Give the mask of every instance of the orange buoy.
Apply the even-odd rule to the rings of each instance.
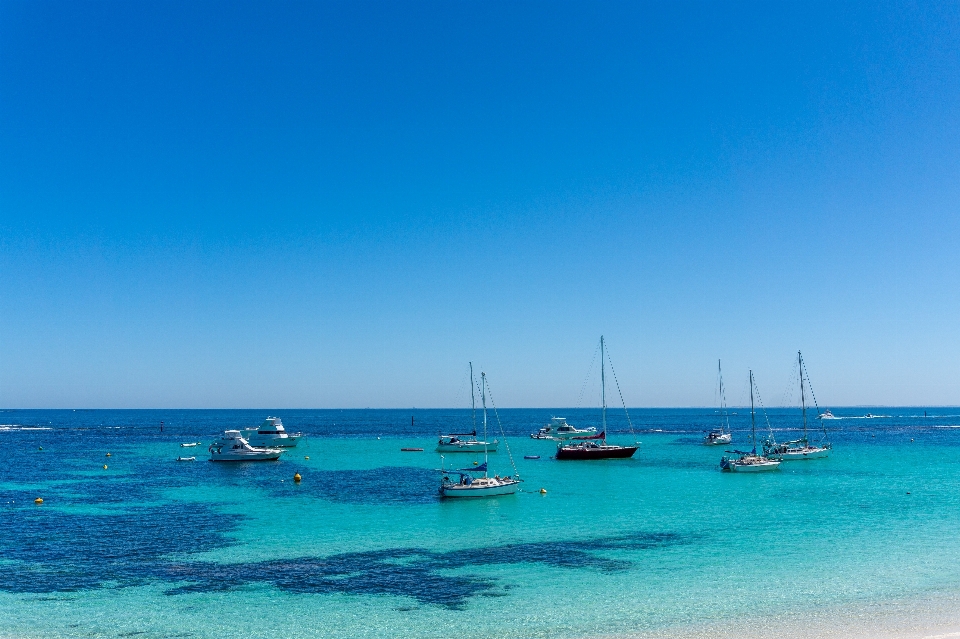
[[[34,501],[35,504],[41,504],[43,503],[43,499],[38,497]]]
[[[295,482],[299,483],[300,482],[302,478],[300,474],[298,473],[296,473],[293,478]]]

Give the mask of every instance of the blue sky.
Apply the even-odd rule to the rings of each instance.
[[[81,3],[2,0],[0,21],[0,405],[10,407],[424,407],[460,405],[468,360],[485,370],[502,406],[574,406],[600,333],[606,336],[628,404],[635,406],[713,405],[716,359],[723,359],[732,402],[742,399],[750,366],[771,405],[789,385],[795,352],[802,348],[821,404],[960,404],[960,7],[886,3],[291,3]]]

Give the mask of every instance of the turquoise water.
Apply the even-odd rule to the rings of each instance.
[[[779,472],[745,476],[718,472],[722,449],[698,444],[702,431],[717,424],[715,410],[631,410],[642,446],[634,460],[559,462],[549,458],[556,444],[526,437],[558,412],[577,425],[595,424],[597,411],[500,410],[524,491],[514,496],[487,500],[440,501],[436,494],[440,456],[432,452],[437,431],[467,426],[470,411],[274,411],[289,429],[309,433],[304,443],[275,463],[213,464],[205,461],[205,448],[181,449],[178,442],[207,440],[225,428],[258,424],[268,411],[0,411],[0,440],[11,454],[0,475],[0,637],[183,637],[327,637],[571,637],[636,633],[759,615],[773,618],[803,610],[960,592],[960,410],[950,409],[834,409],[843,419],[829,423],[835,451],[827,460],[785,463]],[[777,410],[768,414],[780,440],[799,423],[799,411]],[[612,440],[625,444],[632,439],[622,414],[611,416]],[[747,416],[733,416],[734,446],[746,447]],[[492,472],[514,473],[505,449],[491,457]],[[470,465],[476,456],[446,455],[446,464]],[[173,461],[180,454],[197,454],[196,464]],[[402,446],[423,446],[424,453],[400,452]],[[853,420],[867,412],[885,417]]]

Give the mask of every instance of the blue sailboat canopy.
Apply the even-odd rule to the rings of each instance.
[[[476,466],[467,468],[459,469],[460,471],[469,472],[487,472],[487,462],[484,463]]]

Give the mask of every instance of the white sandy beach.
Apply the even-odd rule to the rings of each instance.
[[[814,609],[773,618],[758,618],[730,620],[718,620],[705,624],[679,625],[668,629],[627,635],[600,635],[605,638],[630,639],[782,639],[937,639],[960,638],[960,594],[934,596],[920,600],[905,600],[842,606],[834,608]]]

